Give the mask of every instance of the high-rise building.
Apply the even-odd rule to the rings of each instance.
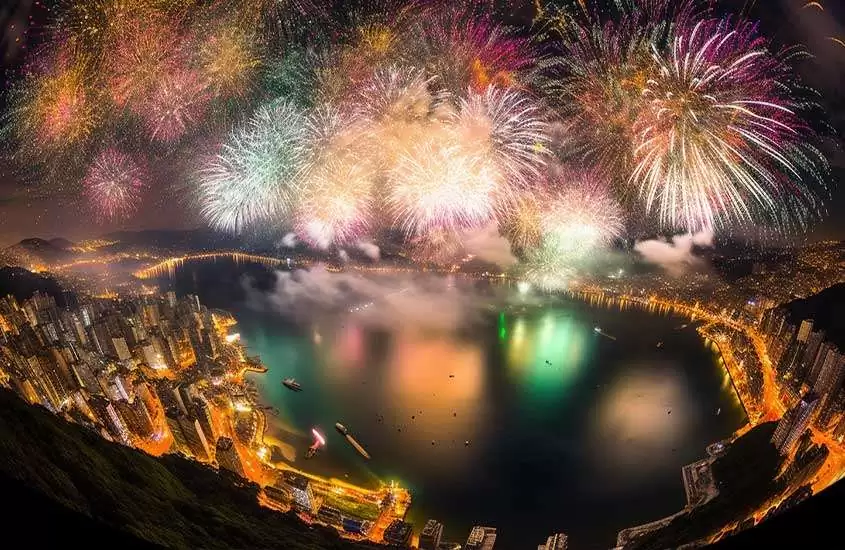
[[[125,361],[131,358],[131,354],[127,345],[126,339],[122,337],[119,337],[111,339],[114,350],[116,355],[120,361]]]
[[[394,519],[385,530],[383,538],[386,543],[394,547],[401,547],[406,548],[410,546],[412,535],[412,525],[399,519]]]
[[[466,550],[493,550],[496,539],[496,528],[481,526],[475,526],[472,529],[465,545]]]
[[[194,457],[202,461],[210,460],[212,456],[210,448],[204,433],[197,419],[183,414],[178,417],[178,421],[184,435],[187,445]]]
[[[808,376],[805,377],[805,383],[811,387],[815,385],[829,352],[834,350],[834,346],[828,342],[822,342],[819,347],[818,351],[809,372]]]
[[[199,398],[194,400],[191,412],[198,421],[207,438],[211,441],[213,441],[217,439],[218,434],[214,424],[209,405],[204,398]]]
[[[801,322],[797,335],[797,339],[799,342],[806,343],[811,332],[813,328],[813,320],[805,320]]]
[[[289,488],[294,503],[294,507],[302,511],[312,514],[316,513],[315,501],[311,484],[309,479],[294,472],[286,471],[282,474],[285,485]]]
[[[242,462],[232,439],[225,437],[221,437],[217,440],[216,447],[216,460],[220,468],[224,468],[244,478],[245,474]]]
[[[116,409],[113,403],[105,399],[97,397],[92,397],[89,402],[92,409],[99,420],[105,427],[115,440],[127,445],[131,443],[130,432],[125,422]]]
[[[835,349],[829,349],[813,389],[816,394],[823,395],[838,391],[842,385],[843,375],[845,375],[845,363],[841,354]]]
[[[835,439],[841,443],[845,438],[845,415],[843,415],[839,421],[834,429],[833,436]]]
[[[153,426],[152,420],[143,404],[141,400],[137,399],[132,403],[122,400],[114,402],[121,417],[124,421],[131,432],[142,437],[147,437],[152,434]]]
[[[163,370],[167,368],[165,360],[161,353],[158,353],[152,344],[147,344],[142,346],[142,352],[144,360],[149,367],[155,370]]]
[[[167,407],[165,411],[165,419],[174,441],[174,449],[189,455],[190,452],[187,440],[182,430],[179,418],[182,413],[175,407]]]
[[[810,333],[807,340],[807,345],[804,356],[801,361],[811,366],[813,362],[821,344],[824,340],[826,335],[824,331],[817,330]]]
[[[794,407],[786,412],[779,422],[773,435],[772,441],[782,455],[788,454],[793,445],[809,426],[819,402],[819,397],[811,392],[802,398],[800,402]]]
[[[443,524],[433,519],[428,519],[419,537],[419,550],[437,550],[442,538],[443,528]]]
[[[537,550],[567,550],[568,546],[568,538],[566,534],[562,533],[559,533],[549,536],[545,544],[538,545]]]

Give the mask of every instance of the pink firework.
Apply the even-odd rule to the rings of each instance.
[[[117,149],[110,147],[101,152],[92,163],[83,182],[85,193],[98,218],[105,221],[110,221],[127,218],[136,211],[140,202],[140,193],[146,187],[144,169],[131,156]]]
[[[438,76],[442,85],[455,94],[462,94],[470,87],[480,91],[491,85],[506,87],[517,83],[520,79],[520,73],[532,65],[535,57],[529,40],[511,34],[507,29],[493,21],[482,2],[471,1],[463,5],[456,3],[433,3],[416,22],[417,27],[408,32],[407,57],[410,62],[424,64],[427,72]]]
[[[178,68],[183,62],[180,37],[174,23],[162,16],[143,17],[138,16],[121,20],[116,24],[120,28],[119,38],[115,37],[112,52],[106,58],[106,77],[111,97],[115,105],[137,111],[145,110],[145,105],[161,80]]]
[[[143,120],[150,138],[155,141],[168,143],[177,141],[183,137],[187,131],[196,126],[201,120],[207,109],[210,96],[202,78],[193,70],[179,69],[165,76],[154,89],[148,103],[140,107],[138,114]]]

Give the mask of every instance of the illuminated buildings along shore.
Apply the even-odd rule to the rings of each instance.
[[[225,311],[207,309],[194,294],[180,298],[171,291],[164,296],[120,299],[104,299],[65,293],[70,307],[60,308],[53,297],[38,293],[21,303],[10,295],[0,299],[0,384],[16,391],[22,398],[100,433],[104,438],[157,455],[173,452],[234,472],[262,485],[260,503],[281,511],[296,510],[305,521],[333,525],[347,537],[382,542],[386,528],[395,520],[403,519],[410,504],[410,493],[393,483],[373,489],[358,487],[340,480],[322,478],[269,460],[271,452],[263,440],[266,418],[243,374],[249,370],[264,371],[258,359],[247,357],[236,333],[228,332],[236,321]]]
[[[404,520],[411,494],[391,483],[373,491],[300,471],[284,464],[271,464],[263,438],[265,420],[262,407],[256,404],[242,375],[249,370],[263,370],[259,361],[246,356],[237,335],[228,331],[236,322],[227,312],[206,309],[194,295],[177,298],[172,291],[166,295],[111,299],[69,295],[70,308],[59,308],[53,298],[39,293],[20,303],[10,296],[0,300],[0,381],[28,400],[100,432],[105,438],[157,455],[174,451],[243,475],[262,485],[261,504],[280,510],[295,509],[304,520],[333,526],[349,537],[384,542],[387,537],[404,539],[408,526]],[[711,312],[697,305],[660,298],[627,296],[585,287],[571,291],[571,296],[597,305],[644,308],[659,313],[674,312],[705,323],[698,330],[716,345],[752,423],[781,418],[782,413],[801,403],[801,393],[813,388],[818,397],[811,412],[789,413],[782,418],[785,451],[830,449],[830,457],[845,465],[841,444],[844,432],[842,355],[806,322],[793,328],[774,310],[763,315],[755,325],[745,316]],[[709,475],[698,462],[684,477],[692,505],[712,498]],[[838,479],[843,469],[836,467],[828,477],[811,480],[816,491]],[[811,448],[808,437],[818,444]]]

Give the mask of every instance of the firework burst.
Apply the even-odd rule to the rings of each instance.
[[[249,95],[252,89],[255,77],[262,63],[262,56],[255,37],[250,33],[235,25],[220,25],[212,30],[211,35],[203,38],[196,53],[196,59],[200,72],[210,91],[214,96],[225,98],[233,97],[242,98]]]
[[[474,1],[466,3],[431,4],[416,17],[406,31],[401,54],[408,64],[423,67],[429,75],[437,76],[444,87],[457,97],[471,88],[481,92],[489,85],[505,87],[517,84],[526,69],[532,66],[535,56],[528,40],[513,35],[509,30],[493,21],[483,2]]]
[[[298,226],[298,234],[310,243],[321,248],[325,248],[332,244],[342,245],[359,241],[362,235],[369,227],[372,216],[373,190],[375,171],[366,161],[360,162],[348,156],[330,159],[311,170],[305,182],[299,199]]]
[[[423,141],[413,145],[402,153],[391,171],[388,201],[398,226],[408,236],[419,236],[437,228],[456,230],[481,226],[494,219],[496,202],[495,196],[499,179],[498,173],[485,157],[463,147],[457,135],[450,128],[439,128],[430,130]]]
[[[113,102],[120,107],[125,107],[135,112],[144,111],[146,107],[146,102],[158,84],[172,72],[184,64],[178,27],[173,22],[162,15],[153,13],[141,13],[132,17],[118,20],[121,29],[119,37],[114,37],[114,43],[104,70]]]
[[[529,251],[527,259],[528,273],[533,281],[544,286],[550,286],[555,281],[566,281],[577,269],[594,258],[594,253],[606,247],[623,234],[624,226],[624,216],[618,203],[610,194],[604,180],[599,173],[586,171],[571,173],[564,172],[548,185],[547,190],[541,198],[541,212],[539,218],[540,244]]]
[[[13,116],[19,141],[25,149],[36,149],[39,153],[64,151],[77,146],[89,138],[99,125],[95,94],[88,85],[86,74],[81,66],[71,66],[31,77],[13,96]]]
[[[659,69],[658,74],[648,82],[643,95],[648,104],[636,124],[637,138],[630,184],[636,186],[648,212],[656,212],[661,226],[673,229],[725,228],[731,225],[778,219],[786,197],[813,205],[812,194],[803,183],[819,175],[819,166],[809,159],[821,157],[804,144],[808,135],[797,113],[799,106],[790,94],[789,69],[778,56],[772,54],[766,41],[760,38],[754,24],[725,20],[703,21],[675,38],[668,53],[654,49],[654,59]],[[802,218],[807,209],[792,212]]]
[[[84,191],[92,208],[99,219],[105,221],[112,221],[127,218],[136,211],[140,202],[141,193],[146,186],[144,169],[131,156],[117,149],[109,147],[100,153],[93,161],[83,181]]]
[[[476,153],[486,158],[501,174],[498,191],[498,201],[508,207],[518,200],[519,191],[531,186],[539,177],[549,151],[550,138],[545,115],[541,107],[533,98],[517,90],[497,88],[490,86],[480,93],[471,91],[466,99],[461,99],[456,116],[451,120],[458,130],[461,141],[476,149]]]
[[[199,191],[201,212],[211,226],[227,231],[240,232],[259,223],[274,221],[292,211],[299,192],[301,175],[308,155],[305,143],[305,117],[290,102],[281,101],[261,107],[247,123],[234,131],[220,153],[201,169]]]
[[[207,108],[210,97],[204,82],[194,70],[180,69],[165,76],[156,86],[145,109],[138,113],[144,121],[150,138],[160,142],[173,142],[182,138],[189,129],[198,124]]]

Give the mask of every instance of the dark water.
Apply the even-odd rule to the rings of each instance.
[[[729,435],[746,420],[727,376],[692,328],[679,328],[686,320],[634,311],[603,310],[572,301],[552,300],[544,307],[509,307],[493,313],[473,330],[422,333],[410,326],[376,330],[348,315],[297,325],[277,315],[256,312],[234,298],[228,305],[219,292],[203,297],[203,284],[195,277],[175,286],[183,291],[197,291],[206,302],[233,310],[239,322],[238,329],[251,354],[258,354],[270,370],[253,378],[266,402],[280,409],[274,432],[289,445],[299,467],[365,484],[394,480],[410,488],[414,497],[409,519],[419,528],[429,516],[445,522],[447,538],[463,542],[474,523],[498,527],[498,549],[532,548],[554,532],[567,532],[573,548],[610,548],[618,530],[676,512],[685,504],[680,467],[705,456],[705,445]],[[347,425],[374,458],[366,462],[332,429],[336,421]],[[315,425],[329,438],[325,452],[307,463],[302,459]],[[280,384],[283,377],[295,377],[305,389],[293,394]],[[594,331],[596,325],[615,340]]]

